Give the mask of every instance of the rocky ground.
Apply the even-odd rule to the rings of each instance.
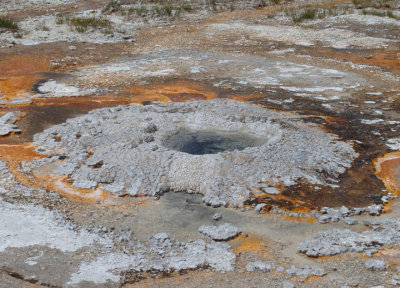
[[[400,286],[400,138],[399,134],[400,114],[400,3],[394,0],[284,1],[168,1],[46,0],[14,1],[5,0],[0,3],[0,216],[0,287],[385,287]]]

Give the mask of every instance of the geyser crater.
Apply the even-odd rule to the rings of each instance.
[[[265,144],[268,140],[265,138],[258,137],[242,132],[237,131],[211,130],[193,130],[186,128],[178,129],[174,134],[166,137],[163,141],[163,146],[169,149],[187,153],[194,155],[215,154],[226,151],[235,151],[233,150],[241,151],[249,147],[256,147]]]
[[[69,176],[74,187],[82,189],[94,189],[99,187],[110,193],[135,196],[142,195],[152,196],[161,194],[167,191],[188,191],[204,195],[203,201],[213,206],[227,205],[242,206],[253,192],[268,189],[276,183],[287,187],[296,184],[300,180],[319,185],[326,185],[346,171],[358,155],[351,144],[340,140],[334,135],[326,132],[314,124],[301,121],[302,116],[291,113],[268,110],[262,106],[224,99],[179,103],[157,103],[145,106],[131,105],[94,110],[83,116],[68,120],[63,124],[54,126],[34,136],[34,144],[38,146],[37,151],[49,155],[57,155],[61,153],[68,157],[51,172],[61,175]],[[39,161],[25,166],[38,167],[43,164]],[[97,169],[93,169],[97,163],[103,163]]]

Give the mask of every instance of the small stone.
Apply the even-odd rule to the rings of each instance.
[[[146,143],[153,142],[155,139],[153,135],[148,135],[144,137],[144,140]]]
[[[280,190],[276,188],[272,187],[267,187],[269,188],[262,188],[262,191],[268,194],[275,195],[280,193]]]
[[[254,209],[255,212],[260,213],[261,213],[262,209],[263,208],[268,205],[264,204],[266,203],[259,203],[261,204],[257,204]]]
[[[325,214],[323,216],[322,214],[319,218],[318,216],[318,221],[323,224],[325,224],[331,222],[331,217],[329,215]]]
[[[339,209],[339,212],[344,216],[348,215],[350,212],[350,211],[347,207],[343,206]]]
[[[366,255],[370,257],[374,254],[378,252],[378,250],[376,249],[368,249],[370,250],[366,250],[365,253]]]
[[[131,42],[136,42],[136,38],[135,40],[132,36],[123,36],[123,40]]]
[[[350,217],[346,217],[343,219],[343,223],[344,222],[349,225],[353,225],[358,224],[358,221],[355,219]]]
[[[156,133],[154,132],[158,131],[158,129],[156,125],[152,123],[153,124],[150,124],[147,126],[146,127],[144,130],[145,133]]]
[[[222,219],[222,214],[218,212],[216,213],[212,216],[213,220],[218,221]]]
[[[380,205],[379,205],[373,204],[375,205],[371,205],[366,208],[369,214],[370,215],[375,216],[379,216],[381,214],[382,210],[382,206]]]
[[[299,277],[302,279],[306,279],[311,276],[322,276],[326,275],[326,272],[321,268],[313,268],[307,265],[303,267],[299,268],[296,268],[296,267],[292,265],[289,269],[286,269],[286,272],[289,276],[294,277]]]
[[[224,223],[226,224],[218,225],[220,226],[214,225],[208,226],[204,225],[199,228],[199,232],[204,235],[216,241],[227,241],[236,237],[241,233],[240,229],[236,226],[230,223]]]
[[[265,272],[269,272],[275,269],[275,265],[273,263],[269,262],[255,261],[256,262],[251,262],[246,265],[246,267],[247,271],[251,272],[258,271]]]
[[[68,47],[70,50],[77,50],[77,47],[76,46],[72,46],[72,45]]]
[[[397,286],[395,285],[400,285],[400,275],[398,274],[394,274],[392,278],[393,279],[388,280],[386,283],[390,285]]]
[[[387,266],[387,264],[382,260],[375,259],[371,259],[366,262],[365,263],[364,265],[366,269],[374,271],[382,271],[386,270]]]

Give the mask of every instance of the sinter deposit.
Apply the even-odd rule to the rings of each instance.
[[[298,180],[303,179],[311,183],[323,185],[334,182],[336,177],[347,169],[357,155],[351,144],[338,140],[336,136],[325,132],[314,124],[302,122],[302,117],[296,114],[272,111],[259,106],[226,99],[216,100],[185,103],[168,103],[143,106],[133,105],[95,110],[84,116],[69,120],[64,124],[55,126],[35,136],[35,144],[39,145],[37,151],[45,154],[66,156],[66,160],[60,164],[54,172],[63,175],[70,175],[75,187],[92,189],[98,187],[115,194],[146,195],[153,196],[168,191],[183,191],[202,194],[206,203],[215,206],[226,205],[241,206],[254,189],[266,190],[281,182],[286,186],[294,185]]]

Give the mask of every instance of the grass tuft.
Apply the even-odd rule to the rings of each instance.
[[[292,18],[293,22],[298,23],[299,23],[305,20],[312,20],[316,18],[317,14],[317,9],[308,8],[298,13],[293,13]]]
[[[56,22],[59,25],[66,23],[70,26],[74,28],[76,32],[82,33],[86,32],[88,28],[92,28],[96,29],[103,28],[109,28],[111,27],[111,23],[110,21],[106,19],[102,19],[94,17],[84,18],[86,17],[74,17],[70,18],[67,14],[63,16],[58,16]]]
[[[0,28],[4,28],[16,31],[19,30],[19,26],[14,22],[10,19],[5,17],[0,17]]]
[[[380,11],[367,9],[363,9],[362,11],[363,15],[370,15],[382,17],[386,17],[391,18],[396,20],[400,20],[400,17],[396,15],[391,11]]]
[[[120,8],[123,4],[122,2],[113,0],[114,1],[111,1],[106,5],[102,11],[104,13],[109,13],[120,10]]]
[[[272,3],[278,5],[281,1],[282,0],[270,0]]]

